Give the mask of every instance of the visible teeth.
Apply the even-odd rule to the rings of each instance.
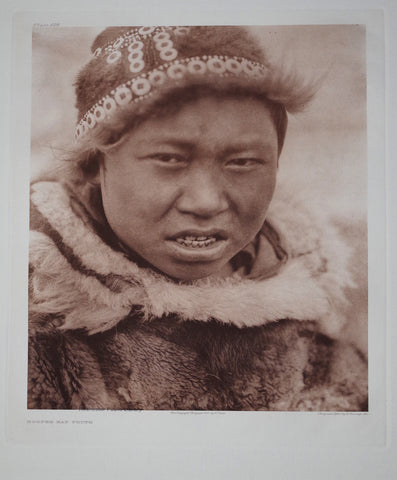
[[[197,237],[191,236],[187,236],[185,237],[180,237],[176,239],[177,242],[182,245],[193,248],[199,248],[206,247],[216,242],[217,241],[216,237],[212,236],[201,236]]]
[[[208,239],[215,238],[213,237],[201,236],[197,237],[193,236],[187,236],[183,238],[188,241],[204,241]]]

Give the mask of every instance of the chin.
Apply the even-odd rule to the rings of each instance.
[[[225,270],[228,270],[228,274],[230,274],[229,269],[227,265],[199,265],[191,266],[193,265],[175,267],[165,272],[171,277],[175,279],[183,282],[187,282],[206,278],[211,277],[218,277],[225,276],[226,274]]]

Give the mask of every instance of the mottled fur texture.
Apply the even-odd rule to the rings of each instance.
[[[280,242],[290,258],[275,276],[242,277],[238,274],[223,280],[206,279],[187,284],[181,284],[133,263],[121,252],[114,250],[101,239],[75,210],[68,191],[57,182],[41,182],[32,186],[31,245],[29,389],[28,404],[30,408],[270,410],[361,410],[366,408],[367,386],[366,358],[358,351],[337,337],[344,322],[342,315],[345,288],[353,285],[348,269],[349,250],[323,215],[316,216],[280,190],[273,200],[268,219],[280,236]]]

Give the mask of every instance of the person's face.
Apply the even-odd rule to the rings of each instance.
[[[121,241],[156,268],[174,278],[186,281],[219,274],[233,257],[253,239],[262,226],[275,188],[278,159],[277,133],[268,109],[258,100],[247,98],[240,99],[203,97],[185,105],[175,113],[159,118],[150,118],[131,131],[123,143],[105,156],[100,175],[104,211],[111,228]]]

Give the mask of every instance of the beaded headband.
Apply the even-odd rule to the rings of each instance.
[[[146,26],[142,27],[111,27],[103,31],[97,38],[92,47],[93,57],[80,73],[76,83],[77,105],[80,117],[74,134],[77,141],[90,134],[99,125],[109,125],[119,112],[142,110],[150,98],[154,99],[170,89],[195,84],[215,84],[217,89],[229,88],[232,92],[237,85],[248,91],[265,94],[269,99],[283,104],[288,111],[297,111],[310,99],[314,92],[312,86],[304,84],[288,72],[277,72],[274,66],[270,66],[264,56],[263,50],[244,28],[238,27],[210,26],[206,27],[184,27]]]
[[[265,77],[267,68],[262,64],[242,57],[222,55],[209,55],[195,56],[186,58],[180,55],[175,44],[175,38],[189,33],[190,27],[143,27],[132,29],[120,36],[114,41],[96,49],[94,53],[94,58],[106,62],[107,67],[124,64],[124,69],[128,71],[130,78],[124,82],[118,85],[97,101],[82,117],[78,123],[75,132],[76,140],[82,138],[92,129],[106,120],[110,119],[118,109],[122,109],[132,102],[141,102],[166,83],[177,83],[189,77],[201,77],[205,75],[215,77],[240,77],[261,79]]]

